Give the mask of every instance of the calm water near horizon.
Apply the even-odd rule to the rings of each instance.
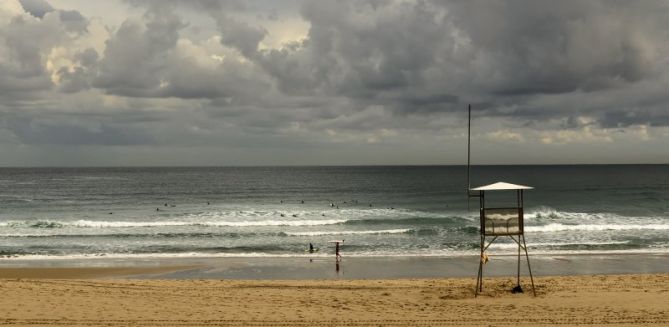
[[[0,168],[0,255],[22,258],[134,257],[151,256],[178,257],[205,256],[274,257],[311,255],[305,252],[310,242],[322,250],[316,256],[330,255],[330,240],[344,239],[347,256],[455,256],[476,254],[478,250],[478,201],[472,200],[468,211],[466,193],[466,168],[461,166],[365,166],[361,167],[234,167],[212,168]],[[472,168],[472,186],[502,181],[533,186],[534,190],[525,191],[526,237],[531,254],[598,253],[669,253],[669,165],[574,165],[570,166],[477,166]],[[514,244],[501,242],[490,250],[497,253],[513,253]],[[501,203],[515,200],[501,196],[495,199]]]

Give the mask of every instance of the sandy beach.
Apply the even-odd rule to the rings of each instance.
[[[492,277],[486,279],[484,293],[474,298],[474,278],[357,280],[191,280],[123,279],[128,275],[146,274],[185,268],[173,267],[131,268],[20,268],[0,269],[0,325],[29,326],[317,326],[500,326],[522,325],[603,326],[669,325],[669,274],[592,275],[582,276],[542,276],[535,279],[537,297],[532,297],[528,279],[522,280],[526,293],[513,295],[509,290],[515,285],[512,277]]]

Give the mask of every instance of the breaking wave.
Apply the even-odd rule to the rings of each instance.
[[[135,227],[162,227],[185,226],[200,226],[223,227],[247,227],[270,226],[314,226],[340,224],[346,222],[346,220],[340,219],[325,219],[323,220],[271,220],[249,221],[146,221],[142,222],[122,221],[101,221],[81,220],[68,222],[62,221],[39,221],[35,222],[25,221],[16,221],[0,223],[0,227],[29,228],[60,228],[69,227],[92,228],[112,228]]]
[[[525,226],[525,231],[532,232],[548,232],[571,231],[596,231],[619,230],[669,230],[669,225],[665,224],[649,224],[643,225],[639,224],[629,225],[622,224],[608,225],[594,225],[590,224],[576,225],[570,225],[557,223],[554,223],[542,226]]]
[[[413,231],[410,229],[393,229],[389,230],[376,230],[354,231],[322,231],[300,232],[286,232],[285,234],[289,236],[313,236],[336,235],[352,235],[375,234],[396,234],[407,233]]]

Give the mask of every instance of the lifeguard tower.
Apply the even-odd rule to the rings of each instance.
[[[526,259],[531,281],[533,293],[536,296],[531,268],[524,235],[523,190],[533,189],[532,187],[501,182],[492,184],[478,187],[470,189],[469,197],[479,197],[480,209],[480,260],[477,278],[476,295],[482,291],[483,283],[483,267],[488,258],[486,251],[499,237],[509,237],[518,245],[517,276],[517,284],[513,291],[516,292],[523,292],[520,283],[520,271],[521,249],[525,252]],[[485,202],[486,196],[486,192],[493,191],[515,191],[517,200],[516,205],[507,207],[487,207]]]
[[[487,263],[488,259],[486,251],[499,237],[510,237],[518,246],[517,259],[517,285],[512,290],[514,293],[523,291],[520,285],[520,271],[521,249],[525,252],[526,259],[531,281],[533,293],[536,297],[536,294],[524,234],[523,190],[534,189],[528,186],[499,182],[493,184],[472,188],[470,182],[471,134],[471,106],[469,106],[468,137],[468,158],[467,167],[468,197],[479,197],[480,233],[480,256],[475,296],[483,290],[483,266]],[[491,192],[493,191],[497,192],[504,191],[516,191],[516,206],[511,205],[503,207],[486,207],[486,192]]]

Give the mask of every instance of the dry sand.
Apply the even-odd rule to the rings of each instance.
[[[512,294],[508,291],[514,286],[513,278],[487,278],[484,292],[479,298],[474,297],[475,278],[456,279],[351,280],[255,281],[217,280],[54,279],[0,279],[0,325],[29,326],[360,326],[459,326],[463,325],[486,326],[599,325],[635,326],[640,325],[669,326],[669,274],[647,275],[613,275],[540,277],[535,279],[537,297],[532,297],[529,280],[523,279],[525,294]],[[72,269],[73,276],[107,276],[118,272],[100,270],[93,274],[77,275],[76,269]],[[48,277],[49,269],[42,269],[41,274],[23,275]],[[134,274],[132,268],[120,274]],[[68,277],[61,271],[55,277]]]

